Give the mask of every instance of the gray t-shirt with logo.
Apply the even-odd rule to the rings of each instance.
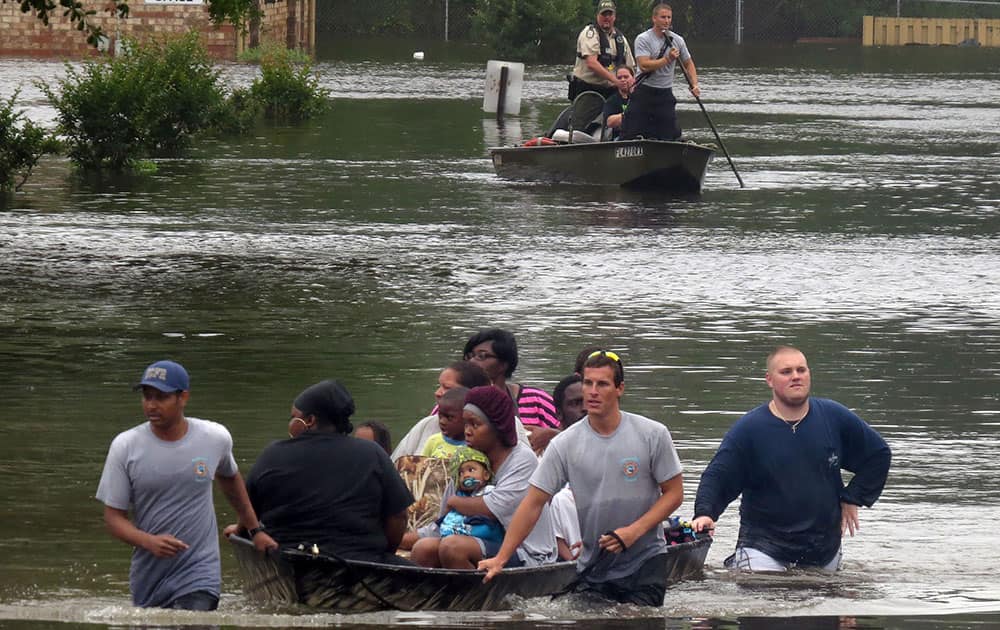
[[[530,481],[532,485],[553,496],[568,482],[575,498],[583,546],[578,565],[581,570],[588,566],[599,550],[596,542],[605,532],[629,525],[645,514],[661,495],[660,484],[682,473],[682,467],[668,429],[664,425],[643,416],[622,411],[620,424],[613,434],[605,436],[594,431],[587,416],[562,432],[551,441]],[[657,526],[643,535],[624,552],[616,556],[604,574],[589,573],[588,579],[597,582],[620,578],[631,574],[648,558],[667,551],[662,527]]]
[[[97,499],[112,508],[132,511],[132,521],[138,529],[151,534],[170,534],[190,546],[171,558],[158,558],[142,548],[134,548],[130,572],[130,586],[134,605],[146,607],[166,605],[178,597],[197,591],[207,591],[219,596],[221,577],[218,530],[212,494],[212,482],[216,473],[229,478],[239,471],[232,453],[232,439],[227,429],[219,423],[188,417],[188,432],[178,442],[164,441],[154,435],[148,422],[119,434],[111,444],[96,495]]]

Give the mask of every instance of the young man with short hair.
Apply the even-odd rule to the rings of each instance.
[[[134,547],[130,573],[130,589],[136,606],[207,610],[216,610],[220,593],[221,575],[218,529],[212,494],[212,479],[216,479],[259,551],[278,545],[262,528],[252,507],[232,453],[232,439],[227,429],[218,423],[185,416],[185,408],[190,396],[189,377],[184,367],[172,361],[158,361],[147,367],[136,389],[142,390],[142,406],[147,422],[121,433],[112,441],[96,495],[104,504],[104,519],[110,534]]]
[[[497,574],[532,527],[545,504],[568,482],[574,491],[583,545],[578,562],[579,571],[587,571],[578,588],[617,602],[662,606],[667,580],[666,546],[662,524],[682,502],[683,490],[680,461],[667,427],[655,421],[620,409],[620,399],[624,391],[623,366],[617,354],[603,350],[592,353],[584,364],[583,391],[587,415],[554,438],[531,478],[529,490],[508,527],[504,542],[496,557],[479,563],[479,569],[487,571],[487,581]],[[601,562],[607,554],[615,554],[614,562]]]
[[[696,496],[693,526],[696,531],[710,530],[731,501],[742,494],[736,552],[725,561],[727,567],[738,570],[782,572],[794,567],[814,567],[830,571],[840,569],[842,536],[847,531],[853,536],[859,525],[858,507],[874,505],[885,485],[892,453],[881,436],[853,412],[833,400],[810,397],[811,373],[804,354],[792,346],[779,346],[768,356],[765,376],[773,398],[742,416],[726,434],[716,454],[703,472]],[[841,469],[854,473],[852,480],[844,485]]]
[[[638,36],[635,41],[636,60],[641,74],[645,76],[632,92],[628,113],[623,122],[622,139],[645,138],[671,141],[681,138],[681,131],[676,118],[676,99],[672,91],[676,65],[681,64],[691,83],[690,90],[695,97],[700,96],[697,69],[683,37],[671,30],[673,14],[670,4],[661,3],[653,7],[651,19],[653,27]]]

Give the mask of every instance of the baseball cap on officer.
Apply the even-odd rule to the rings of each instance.
[[[616,13],[616,6],[613,0],[601,0],[598,5],[598,14],[602,14],[608,12]]]
[[[189,391],[189,376],[185,369],[178,363],[167,360],[162,360],[150,364],[143,373],[141,381],[132,388],[138,390],[145,386],[153,387],[163,392],[171,393],[181,391]]]

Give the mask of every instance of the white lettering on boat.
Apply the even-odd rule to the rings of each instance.
[[[615,158],[618,159],[622,158],[639,157],[643,156],[644,152],[643,147],[639,145],[628,145],[630,146],[617,147],[615,150]]]

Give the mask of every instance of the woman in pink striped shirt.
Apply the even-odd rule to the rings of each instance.
[[[497,388],[507,392],[515,404],[520,419],[529,433],[539,428],[552,429],[559,429],[560,425],[553,400],[549,393],[542,389],[508,381],[518,365],[518,355],[516,342],[513,334],[503,329],[493,328],[479,331],[468,340],[464,348],[464,358],[469,361],[482,367]]]

